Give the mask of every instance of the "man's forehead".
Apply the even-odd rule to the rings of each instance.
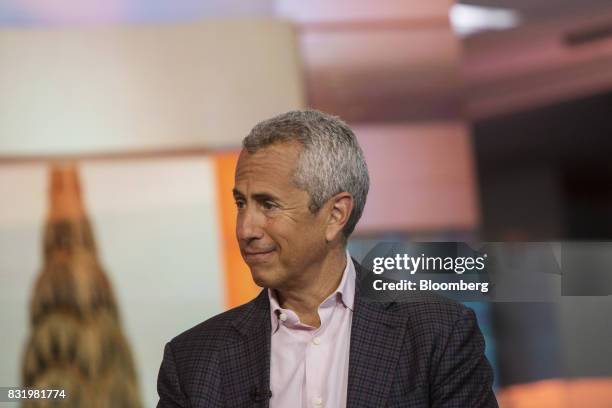
[[[292,191],[297,188],[293,181],[293,176],[300,151],[290,146],[281,146],[273,145],[261,149],[253,153],[243,150],[240,155],[236,168],[235,177],[235,191],[244,194],[252,194],[256,192],[266,192],[278,195],[284,195],[288,190]],[[246,189],[250,191],[243,191]]]
[[[236,168],[236,177],[243,174],[252,172],[263,173],[269,172],[281,174],[293,174],[299,155],[299,148],[285,144],[279,145],[274,145],[268,146],[251,153],[244,149],[241,151]]]

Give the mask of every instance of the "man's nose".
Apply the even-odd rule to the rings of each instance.
[[[237,218],[236,231],[238,240],[248,242],[253,239],[258,239],[263,237],[263,232],[261,225],[260,214],[257,214],[255,210],[247,208],[237,214]]]

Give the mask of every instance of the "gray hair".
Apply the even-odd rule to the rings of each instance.
[[[316,213],[331,196],[346,191],[352,195],[354,207],[342,232],[347,239],[353,231],[363,212],[369,188],[369,175],[363,153],[352,130],[340,118],[315,110],[291,111],[261,122],[255,126],[243,140],[243,147],[251,154],[262,148],[277,143],[297,141],[303,146],[293,177],[296,185],[310,194],[310,211]]]

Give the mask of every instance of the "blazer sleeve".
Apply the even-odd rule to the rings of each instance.
[[[159,400],[156,408],[185,408],[188,406],[186,397],[181,389],[175,360],[170,343],[167,343],[164,350],[164,354],[158,376],[157,385]]]
[[[437,408],[461,408],[468,407],[472,408],[499,407],[492,389],[493,379],[492,369],[484,353],[484,339],[478,326],[474,312],[470,308],[465,308],[454,325],[452,331],[443,349],[440,359],[434,372],[433,385],[430,391],[431,406]]]

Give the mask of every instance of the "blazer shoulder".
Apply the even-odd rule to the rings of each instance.
[[[249,302],[216,315],[202,322],[174,337],[169,343],[171,348],[176,352],[187,351],[195,349],[213,351],[217,350],[220,346],[227,344],[236,333],[232,323],[238,319],[249,313],[254,306],[257,298]]]
[[[475,318],[472,310],[463,304],[451,299],[433,292],[412,292],[408,297],[395,301],[387,301],[383,303],[388,311],[398,314],[405,318],[409,323],[420,327],[437,328],[443,330],[451,329],[460,320],[466,318]],[[374,275],[360,264],[353,259],[357,274],[357,281],[356,285],[360,286],[362,285],[369,286],[371,280]]]
[[[395,303],[393,309],[394,312],[402,315],[413,324],[420,325],[420,324],[431,327],[436,327],[440,330],[444,331],[451,330],[459,320],[466,319],[476,319],[473,310],[461,303],[437,294],[425,294],[408,301]]]

